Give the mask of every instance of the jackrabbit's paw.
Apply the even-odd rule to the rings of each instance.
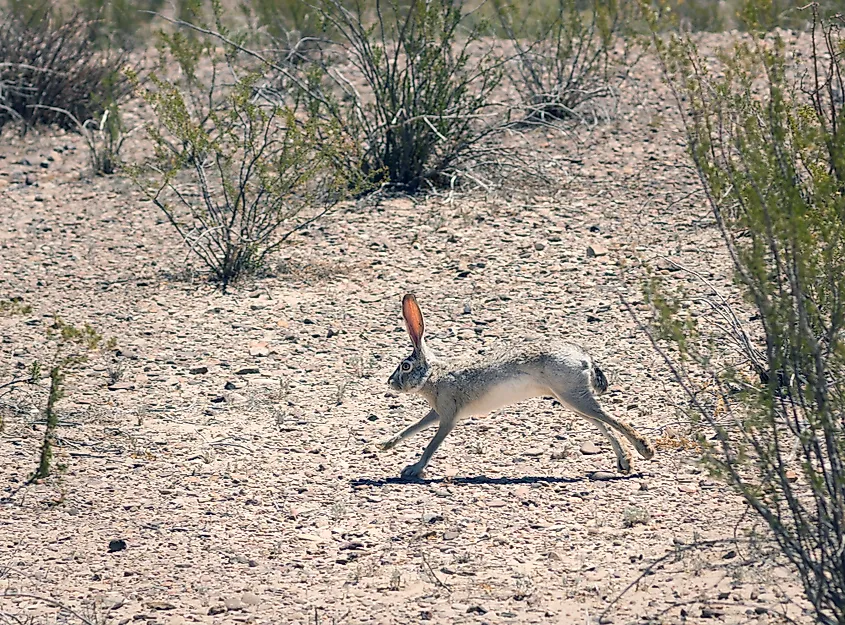
[[[632,470],[632,465],[631,458],[628,456],[617,457],[617,471],[624,475],[630,474]]]
[[[400,475],[404,479],[418,479],[422,476],[423,472],[423,468],[418,466],[417,464],[413,464],[404,468]]]
[[[376,444],[377,448],[382,451],[386,451],[392,449],[396,445],[397,441],[393,438],[391,438]]]

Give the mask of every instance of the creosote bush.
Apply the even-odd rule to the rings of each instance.
[[[765,34],[765,23],[750,31],[753,35],[725,50],[718,60],[702,58],[689,37],[675,37],[669,45],[659,37],[654,38],[682,110],[691,154],[712,212],[733,262],[736,280],[753,314],[743,314],[714,291],[705,301],[709,313],[693,318],[666,289],[649,289],[659,335],[677,349],[677,358],[667,357],[698,419],[715,430],[716,438],[702,435],[699,441],[710,470],[730,484],[768,525],[772,537],[798,572],[818,622],[830,625],[845,624],[845,444],[845,261],[845,134],[843,102],[845,63],[841,20],[822,20],[817,9],[807,18],[814,23],[810,55],[790,57],[779,34]],[[712,389],[709,399],[702,386]]]
[[[634,34],[633,26],[640,19],[638,2],[626,0],[599,1],[555,0],[551,3],[529,3],[492,0],[502,34],[514,49],[514,71],[508,77],[522,99],[526,121],[544,121],[574,117],[583,119],[587,113],[596,118],[599,101],[612,97],[635,63],[642,43]]]
[[[227,92],[220,107],[197,115],[190,106],[182,88],[154,74],[143,96],[152,107],[160,125],[147,127],[156,152],[150,165],[133,167],[131,175],[157,207],[161,209],[191,250],[204,263],[224,289],[238,277],[261,269],[268,255],[280,247],[292,234],[326,213],[361,185],[360,170],[340,171],[334,167],[339,153],[349,148],[339,130],[303,116],[290,106],[264,101],[256,91],[258,73],[244,75]],[[173,145],[182,146],[174,153]]]
[[[74,118],[83,121],[101,116],[108,102],[117,102],[129,93],[129,85],[122,73],[128,59],[126,52],[92,45],[88,35],[93,23],[80,12],[65,15],[50,0],[36,5],[8,2],[0,5],[0,127],[11,121],[24,122],[24,127],[39,123],[52,124],[75,130]]]
[[[335,34],[335,44],[305,70],[303,97],[312,115],[343,128],[351,138],[356,149],[344,155],[344,167],[358,166],[372,181],[413,193],[426,183],[445,183],[465,172],[483,151],[482,142],[501,128],[501,119],[491,97],[503,77],[501,61],[481,46],[481,27],[466,23],[463,0],[412,0],[405,4],[377,0],[372,7],[356,2],[349,9],[339,0],[322,0],[318,5],[329,30]]]

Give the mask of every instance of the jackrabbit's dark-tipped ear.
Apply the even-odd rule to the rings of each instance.
[[[424,329],[424,321],[421,311],[413,294],[407,294],[403,297],[402,306],[402,311],[407,330],[415,349],[419,350],[422,344]]]

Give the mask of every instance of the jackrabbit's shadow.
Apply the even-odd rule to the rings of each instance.
[[[360,478],[349,481],[352,487],[369,486],[381,487],[388,485],[423,485],[438,484],[461,485],[516,485],[523,484],[550,483],[573,484],[591,481],[589,476],[577,477],[535,476],[509,477],[491,477],[480,475],[465,477],[421,479],[413,479],[397,477],[391,477],[380,479]],[[600,480],[606,482],[626,480],[643,476],[639,474],[604,477]]]

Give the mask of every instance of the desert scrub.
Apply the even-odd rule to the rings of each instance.
[[[54,448],[56,444],[56,432],[59,420],[56,410],[56,404],[63,397],[65,376],[87,360],[89,352],[100,349],[113,350],[115,346],[114,340],[105,341],[89,324],[78,327],[67,324],[57,317],[48,331],[48,338],[55,342],[55,350],[51,362],[48,367],[50,384],[45,413],[45,430],[39,457],[38,467],[31,477],[31,481],[48,477],[51,473]],[[31,378],[35,380],[43,367],[40,363],[33,363]]]
[[[357,170],[341,171],[335,168],[339,152],[348,149],[339,130],[319,121],[299,114],[291,107],[261,99],[255,88],[259,74],[244,75],[221,99],[222,105],[209,112],[207,118],[197,115],[188,105],[184,92],[176,85],[154,74],[143,92],[160,125],[151,125],[146,129],[155,149],[151,163],[131,168],[130,174],[147,196],[161,210],[191,250],[211,272],[224,289],[241,275],[255,272],[264,265],[265,259],[294,233],[338,205],[357,184]]]
[[[129,84],[122,72],[128,64],[128,56],[123,50],[93,46],[88,38],[93,23],[80,12],[64,15],[57,6],[49,1],[35,5],[10,1],[0,4],[0,127],[12,121],[22,122],[25,128],[37,123],[54,124],[72,130],[78,129],[72,118],[83,121],[101,116],[109,101],[119,101],[129,93]]]
[[[635,36],[632,26],[640,20],[639,2],[625,0],[600,1],[556,0],[549,2],[529,3],[492,0],[500,31],[514,49],[513,63],[515,71],[508,73],[509,80],[521,98],[526,121],[546,121],[573,117],[583,119],[586,113],[595,120],[600,108],[598,103],[612,98],[635,64],[642,49],[642,38]]]
[[[713,474],[729,483],[767,524],[771,536],[798,573],[818,623],[845,624],[845,554],[841,545],[845,527],[845,278],[845,137],[842,124],[845,63],[841,22],[823,20],[816,6],[807,16],[813,22],[811,55],[791,57],[779,33],[766,34],[767,23],[749,29],[750,36],[722,51],[715,70],[712,59],[702,59],[692,39],[679,34],[668,43],[655,36],[657,48],[683,114],[690,155],[734,266],[735,280],[745,301],[731,303],[711,286],[709,295],[701,300],[703,313],[693,317],[666,288],[648,287],[646,294],[655,311],[655,343],[687,395],[692,416],[714,433],[698,437],[705,461]],[[769,4],[758,2],[761,14]],[[736,312],[747,305],[752,311]]]
[[[349,9],[339,0],[323,0],[317,4],[335,44],[309,64],[302,96],[314,115],[344,129],[352,139],[353,150],[343,154],[345,168],[360,167],[364,175],[375,182],[413,193],[427,183],[446,183],[463,174],[483,156],[485,140],[501,129],[500,110],[492,100],[503,74],[501,60],[481,45],[481,27],[466,21],[465,4],[460,0],[411,0],[406,4],[377,0],[373,6],[352,2]]]

